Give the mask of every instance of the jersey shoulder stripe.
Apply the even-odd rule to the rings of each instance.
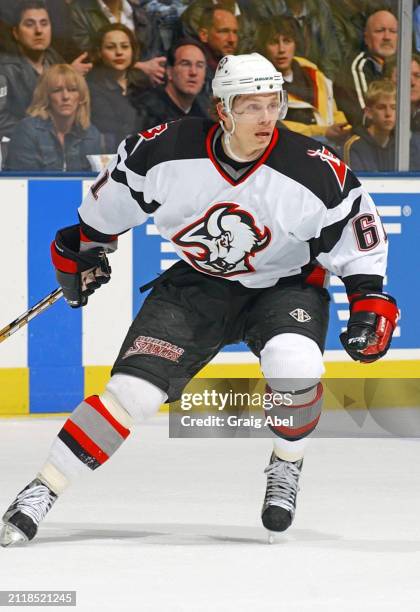
[[[362,197],[360,196],[353,201],[350,212],[342,219],[330,225],[323,228],[320,233],[319,237],[310,239],[309,242],[311,257],[311,259],[316,259],[320,253],[329,253],[339,241],[348,222],[357,215],[360,210]]]
[[[329,209],[340,205],[346,198],[351,190],[361,186],[357,178],[338,156],[331,150],[318,141],[290,130],[280,129],[278,142],[272,153],[266,162],[267,166],[287,176],[308,189]]]

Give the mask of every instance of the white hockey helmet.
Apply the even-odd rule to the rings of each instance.
[[[225,111],[230,115],[232,99],[237,95],[252,94],[279,93],[280,105],[279,119],[283,119],[287,112],[287,93],[282,86],[284,81],[281,73],[277,71],[270,61],[258,53],[224,56],[219,62],[212,83],[213,94],[222,100]]]

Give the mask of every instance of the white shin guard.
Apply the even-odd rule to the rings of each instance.
[[[302,335],[290,333],[276,335],[268,341],[261,352],[261,367],[265,377],[273,392],[278,391],[284,394],[293,390],[296,394],[293,399],[300,407],[299,390],[311,388],[305,395],[305,402],[308,402],[308,419],[313,418],[315,411],[319,414],[321,403],[318,383],[324,369],[321,351],[314,341]],[[308,440],[307,433],[302,432],[302,427],[296,427],[294,432],[292,428],[280,428],[273,432],[274,438],[274,451],[277,456],[287,461],[296,461],[302,458]],[[288,412],[292,414],[296,407],[288,410],[283,409],[284,415]],[[296,438],[291,440],[290,436]]]
[[[161,404],[165,403],[167,398],[167,394],[155,385],[143,379],[128,375],[116,373],[112,376],[106,387],[105,395],[108,391],[112,395],[136,423],[141,422],[157,413]]]

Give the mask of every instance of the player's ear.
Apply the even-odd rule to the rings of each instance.
[[[225,122],[228,118],[225,112],[224,106],[222,102],[218,102],[216,105],[216,111],[218,116],[220,120]]]

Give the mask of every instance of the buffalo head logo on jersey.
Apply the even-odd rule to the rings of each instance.
[[[236,204],[224,203],[211,207],[204,216],[194,223],[183,229],[172,237],[172,241],[183,249],[184,254],[195,268],[209,274],[226,277],[255,271],[249,260],[253,256],[258,252],[267,247],[271,240],[271,231],[265,226],[262,232],[256,225],[255,221],[251,214],[241,209]],[[191,249],[193,253],[184,249]]]

